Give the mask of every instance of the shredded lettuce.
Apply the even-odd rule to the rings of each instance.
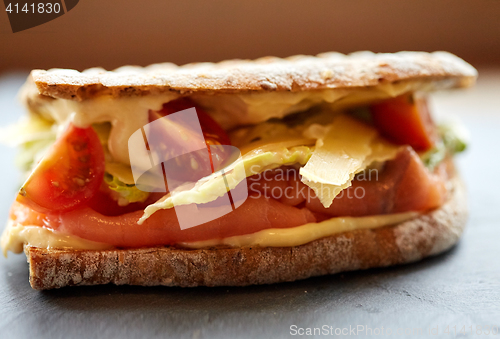
[[[118,193],[118,204],[121,206],[127,205],[129,203],[140,202],[144,202],[148,197],[150,193],[139,190],[135,185],[131,184],[126,184],[124,183],[114,176],[108,173],[105,173],[104,180],[111,190]]]
[[[15,159],[16,166],[25,172],[30,171],[33,167],[43,156],[49,147],[55,142],[57,133],[57,127],[51,122],[38,115],[32,114],[22,119],[17,123],[1,130],[1,141],[6,144],[18,147],[18,152]]]
[[[373,124],[373,116],[371,111],[369,107],[363,106],[359,107],[357,107],[350,110],[349,111],[350,114],[354,117],[368,124]]]
[[[133,178],[129,166],[112,162],[109,154],[106,155],[106,172],[104,177],[104,181],[112,191],[117,192],[113,196],[120,206],[124,206],[130,203],[139,202],[143,202],[149,197],[149,192],[145,192],[138,189],[133,182]],[[98,136],[105,150],[107,151],[107,145],[111,128],[111,123],[100,123],[92,125]]]
[[[469,135],[467,131],[463,125],[457,122],[443,124],[438,127],[439,134],[442,136],[443,142],[446,148],[452,155],[458,153],[462,152],[466,149],[469,142]]]
[[[447,154],[453,155],[464,151],[467,147],[469,137],[467,132],[461,124],[456,122],[443,124],[438,126],[438,132],[442,139],[433,148],[421,155],[421,159],[429,170],[431,171],[446,158]]]
[[[14,161],[16,166],[23,171],[26,172],[32,169],[37,162],[41,159],[50,146],[54,143],[55,139],[42,139],[34,141],[27,142],[20,145],[19,150],[15,157]]]
[[[247,153],[228,167],[223,175],[219,171],[200,180],[190,189],[180,191],[173,195],[169,193],[155,203],[147,206],[143,215],[139,221],[140,224],[158,210],[163,209],[169,209],[175,206],[186,205],[194,203],[201,204],[211,202],[224,195],[228,189],[232,190],[247,177],[261,173],[267,170],[274,169],[283,166],[290,166],[295,164],[304,165],[309,159],[314,150],[314,146],[301,146],[289,147],[286,142],[269,145],[263,148],[259,148]]]
[[[310,133],[316,131],[318,126],[328,126],[336,115],[341,114],[338,112],[333,112],[321,106],[316,106],[304,112],[292,114],[281,119],[274,118],[262,123],[255,125],[241,127],[229,132],[232,145],[238,147],[244,155],[248,151],[262,146],[268,144],[279,143],[287,140],[310,139],[316,139],[318,138]]]
[[[433,148],[421,155],[421,159],[426,167],[431,171],[433,171],[437,165],[441,163],[445,158],[447,154],[447,150],[443,142],[439,141]]]

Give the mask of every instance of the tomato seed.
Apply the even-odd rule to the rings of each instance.
[[[87,143],[83,142],[73,142],[72,145],[74,150],[78,152],[79,152],[87,148]]]
[[[77,184],[79,186],[83,187],[85,185],[85,181],[83,179],[76,177],[74,179],[73,177],[73,182]]]
[[[80,162],[81,162],[85,163],[89,161],[90,156],[88,155],[84,155],[86,156],[81,156],[78,158]]]

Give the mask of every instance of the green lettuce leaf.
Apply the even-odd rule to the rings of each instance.
[[[18,152],[15,159],[16,166],[25,172],[30,171],[33,167],[43,156],[47,150],[56,140],[56,126],[51,122],[37,115],[33,114],[25,117],[15,124],[2,129],[0,139],[2,143],[18,147]]]
[[[438,126],[438,132],[442,139],[431,149],[423,154],[422,154],[421,158],[425,165],[431,171],[446,158],[447,155],[454,155],[464,151],[467,147],[469,139],[468,134],[464,127],[460,124],[455,122],[453,123],[442,124]]]
[[[104,180],[111,190],[119,194],[118,199],[118,204],[122,206],[129,203],[140,202],[144,202],[148,197],[150,193],[139,190],[135,185],[131,184],[126,184],[124,183],[114,176],[108,173],[105,173]]]

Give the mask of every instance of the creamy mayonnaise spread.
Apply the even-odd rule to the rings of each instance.
[[[297,227],[278,229],[267,229],[252,234],[235,236],[227,238],[193,242],[184,242],[177,245],[185,248],[198,249],[222,245],[233,247],[251,246],[268,247],[287,247],[303,245],[309,242],[343,232],[365,229],[372,229],[397,224],[418,216],[419,212],[407,212],[396,214],[360,217],[337,217],[317,223],[310,223]],[[1,245],[4,255],[9,251],[16,253],[22,252],[24,245],[42,248],[57,248],[87,250],[101,250],[113,248],[113,246],[87,240],[71,235],[65,234],[39,226],[25,226],[9,221],[1,237]]]
[[[17,224],[10,220],[5,228],[0,241],[4,256],[6,256],[8,251],[15,253],[21,253],[23,249],[23,245],[26,245],[40,248],[69,249],[104,250],[105,249],[114,248],[111,245],[95,242],[77,237],[78,236],[64,234],[44,227],[36,226],[25,226]]]

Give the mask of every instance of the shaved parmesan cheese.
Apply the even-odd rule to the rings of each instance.
[[[306,166],[301,168],[302,182],[312,189],[326,208],[330,207],[335,197],[344,189],[349,187],[356,174],[362,171],[374,161],[384,161],[395,156],[399,148],[391,144],[379,137],[375,129],[346,115],[340,115],[335,118],[324,138],[317,141],[316,148]]]
[[[370,165],[374,162],[384,162],[391,159],[395,158],[397,154],[401,149],[401,146],[397,145],[391,143],[379,136],[372,141],[370,146],[371,150],[371,154],[366,157],[364,164],[365,168]]]

